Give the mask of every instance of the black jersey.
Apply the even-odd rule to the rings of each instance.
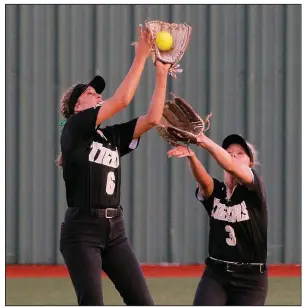
[[[138,146],[139,139],[132,140],[137,120],[136,118],[128,122],[103,128],[95,126],[98,113],[100,106],[88,109],[76,114],[69,118],[65,125],[61,135],[61,141],[63,176],[66,187],[66,196],[68,207],[114,208],[119,206],[120,202],[121,174],[121,157],[130,152]]]
[[[209,237],[209,255],[214,258],[227,261],[254,263],[265,263],[267,256],[267,209],[265,195],[263,185],[260,179],[254,170],[252,170],[254,179],[253,183],[249,188],[238,183],[229,200],[227,197],[226,185],[214,178],[214,190],[212,194],[208,199],[204,200],[199,188],[196,189],[196,198],[201,201],[208,213],[210,222]]]

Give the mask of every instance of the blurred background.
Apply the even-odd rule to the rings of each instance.
[[[59,98],[66,88],[79,81],[89,81],[97,72],[105,78],[107,85],[103,97],[110,97],[118,87],[131,66],[134,54],[131,44],[136,39],[138,25],[148,19],[158,19],[175,23],[185,22],[193,26],[193,35],[188,49],[180,63],[184,71],[176,81],[170,77],[168,90],[186,99],[203,117],[212,111],[211,129],[206,134],[219,144],[229,133],[240,133],[257,148],[261,165],[258,169],[265,184],[269,208],[268,263],[301,264],[301,23],[301,5],[6,5],[6,210],[6,264],[62,264],[63,260],[59,251],[59,232],[66,206],[65,193],[61,170],[56,167],[55,160],[59,152],[60,126]],[[169,147],[156,133],[155,129],[144,136],[138,149],[123,159],[122,200],[128,235],[141,263],[169,263],[192,264],[203,263],[208,251],[208,223],[207,214],[194,195],[196,185],[185,159],[168,160],[166,153]],[[146,112],[154,89],[155,68],[149,59],[133,102],[127,109],[106,124],[112,124],[127,121]],[[222,171],[204,151],[196,149],[197,154],[212,176],[222,179]]]

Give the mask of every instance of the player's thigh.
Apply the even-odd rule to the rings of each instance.
[[[85,242],[77,242],[73,243],[63,244],[60,249],[69,272],[77,297],[79,305],[103,305],[103,300],[101,286],[101,256],[99,247]]]
[[[102,262],[103,269],[114,284],[124,301],[128,305],[154,305],[152,298],[148,289],[147,284],[142,271],[140,265],[128,240],[125,236],[120,242],[106,249],[103,255],[103,264]]]
[[[204,272],[196,290],[193,305],[198,306],[213,306],[226,305],[227,301],[227,294],[225,289],[216,276],[212,273],[210,269],[206,269]]]
[[[263,306],[266,300],[268,291],[268,277],[264,275],[255,276],[251,279],[238,281],[236,283],[237,287],[230,291],[229,290],[228,303],[229,305],[248,306]]]

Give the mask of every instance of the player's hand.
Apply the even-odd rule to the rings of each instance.
[[[133,42],[132,45],[136,47],[135,48],[136,56],[142,57],[146,59],[151,53],[153,45],[153,37],[151,31],[148,29],[146,28],[143,32],[142,25],[139,25],[138,30],[138,40],[137,42]]]
[[[168,74],[168,72],[171,66],[171,64],[167,64],[162,62],[158,60],[157,60],[155,64],[156,66],[157,73],[166,74]]]
[[[181,158],[184,157],[193,157],[195,155],[193,151],[188,147],[184,146],[177,146],[167,152],[168,158],[175,157]]]

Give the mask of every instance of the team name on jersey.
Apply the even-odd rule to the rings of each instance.
[[[101,143],[95,142],[93,142],[91,146],[91,150],[89,156],[89,161],[95,163],[100,164],[114,168],[118,168],[119,164],[119,156],[117,150],[113,151],[108,148],[104,147]]]
[[[214,219],[231,222],[233,223],[238,222],[249,220],[249,216],[246,204],[244,201],[240,204],[239,204],[229,207],[224,204],[220,203],[220,199],[214,198],[213,208],[211,214],[211,215]]]

